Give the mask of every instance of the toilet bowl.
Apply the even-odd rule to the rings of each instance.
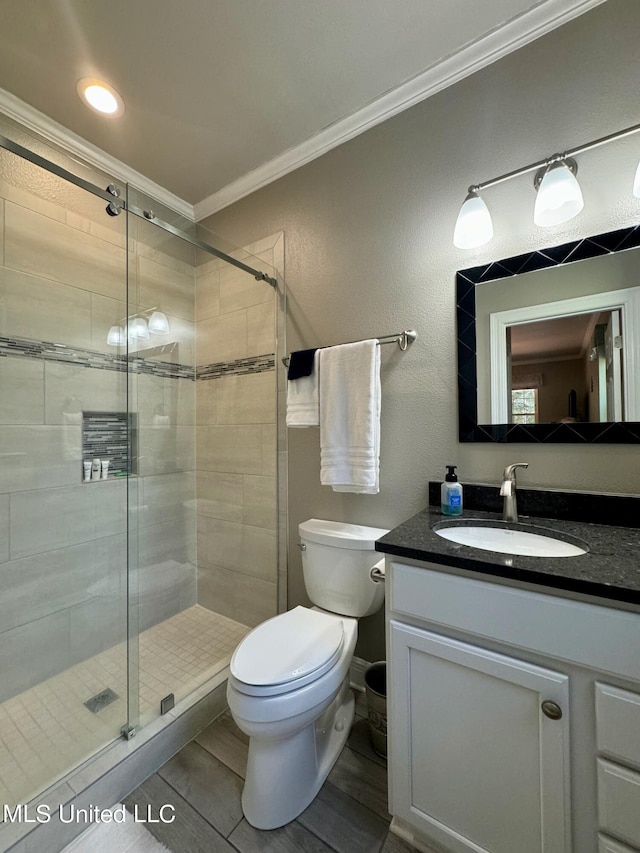
[[[258,829],[273,829],[294,820],[316,796],[347,740],[354,713],[354,696],[350,687],[349,672],[357,638],[357,617],[379,610],[384,597],[384,588],[369,577],[371,569],[382,560],[372,545],[386,530],[313,519],[299,526],[305,583],[316,608],[298,606],[267,621],[251,631],[237,647],[231,659],[227,695],[230,711],[239,728],[250,737],[246,777],[242,797],[243,812],[248,822]],[[321,608],[328,601],[332,610]],[[342,612],[335,612],[337,602]]]
[[[349,669],[357,637],[357,621],[298,607],[259,626],[251,638],[263,652],[270,643],[270,630],[281,627],[281,618],[286,617],[295,642],[300,636],[300,648],[306,650],[317,639],[324,651],[315,658],[316,668],[284,681],[296,667],[262,676],[262,685],[248,684],[237,675],[247,675],[236,658],[232,662],[227,691],[229,707],[238,727],[251,738],[245,784],[242,796],[243,811],[250,824],[261,829],[271,829],[285,824],[296,818],[315,797],[345,742],[353,719],[354,701],[349,685]],[[272,684],[266,682],[271,675],[279,680]],[[323,645],[322,628],[330,628],[325,636]],[[303,632],[308,618],[309,633]],[[254,643],[247,643],[250,651]]]

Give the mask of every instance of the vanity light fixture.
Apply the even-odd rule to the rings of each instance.
[[[126,343],[126,338],[124,330],[121,326],[114,325],[110,327],[107,337],[107,344],[113,346],[124,346]]]
[[[170,328],[168,319],[164,313],[155,309],[151,314],[148,324],[149,333],[160,335],[168,335],[170,332]]]
[[[464,249],[476,248],[485,244],[493,238],[493,225],[490,213],[485,202],[478,194],[477,187],[471,186],[457,218],[454,234],[454,245],[459,248]]]
[[[576,177],[577,167],[575,156],[597,147],[640,131],[640,123],[562,153],[515,170],[487,181],[471,186],[460,210],[456,223],[453,242],[457,248],[466,249],[482,246],[493,237],[493,228],[489,211],[480,195],[485,189],[529,172],[536,172],[534,183],[537,193],[534,209],[534,223],[544,228],[562,224],[575,216],[583,209],[584,203],[581,189]],[[633,186],[633,194],[640,199],[640,162],[637,169]]]
[[[168,335],[171,331],[169,320],[164,312],[160,311],[156,306],[122,319],[119,323],[110,326],[107,336],[107,344],[111,346],[125,346],[127,342],[127,336],[131,341],[138,340],[149,340],[150,335]]]
[[[129,336],[133,339],[142,340],[148,340],[150,335],[147,321],[141,317],[137,317],[132,320],[128,327]]]
[[[118,92],[110,85],[96,78],[82,78],[77,82],[76,89],[78,94],[85,104],[98,113],[111,117],[120,117],[124,112],[124,101]]]
[[[577,163],[571,158],[566,158],[556,155],[547,165],[537,172],[533,182],[537,192],[534,210],[534,223],[539,226],[549,227],[561,224],[575,217],[584,208],[584,203],[581,189],[576,177],[577,169]]]

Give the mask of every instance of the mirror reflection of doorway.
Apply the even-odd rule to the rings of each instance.
[[[606,396],[607,421],[620,421],[624,419],[623,405],[622,368],[621,310],[611,311],[604,330],[605,350]]]
[[[569,422],[605,423],[640,420],[640,286],[588,296],[489,313],[491,423],[534,424]]]
[[[584,422],[603,422],[623,419],[623,389],[621,325],[621,309],[584,313],[510,326],[506,328],[509,393],[512,401],[510,423]]]

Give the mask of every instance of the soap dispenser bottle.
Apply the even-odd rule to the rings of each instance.
[[[457,466],[451,465],[447,465],[447,473],[441,487],[441,510],[443,514],[451,516],[458,516],[462,515],[463,507],[463,490],[455,472]]]

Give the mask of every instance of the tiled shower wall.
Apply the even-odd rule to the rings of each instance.
[[[17,186],[22,164],[12,155],[0,150],[0,539],[0,672],[0,701],[79,661],[125,639],[126,481],[115,478],[100,483],[82,484],[81,411],[126,411],[126,373],[117,367],[117,354],[106,342],[107,330],[126,316],[126,249],[124,216],[111,219],[104,213],[104,202],[36,175],[34,184],[52,198],[65,198],[65,204],[55,204]],[[142,629],[195,602],[194,424],[195,384],[192,378],[173,378],[146,372],[132,376],[132,398],[138,414],[140,476],[136,478],[139,566],[133,582],[139,588],[139,622]],[[160,306],[170,318],[176,361],[193,366],[193,266],[144,243],[144,234],[133,235],[129,267],[131,291],[140,307]]]
[[[278,606],[277,591],[278,563],[277,543],[278,513],[277,476],[276,372],[275,368],[277,295],[271,287],[226,264],[210,261],[196,268],[196,350],[198,370],[196,411],[198,602],[251,627],[276,614]],[[280,269],[283,235],[244,248],[253,255],[247,262],[254,265],[260,261]]]

